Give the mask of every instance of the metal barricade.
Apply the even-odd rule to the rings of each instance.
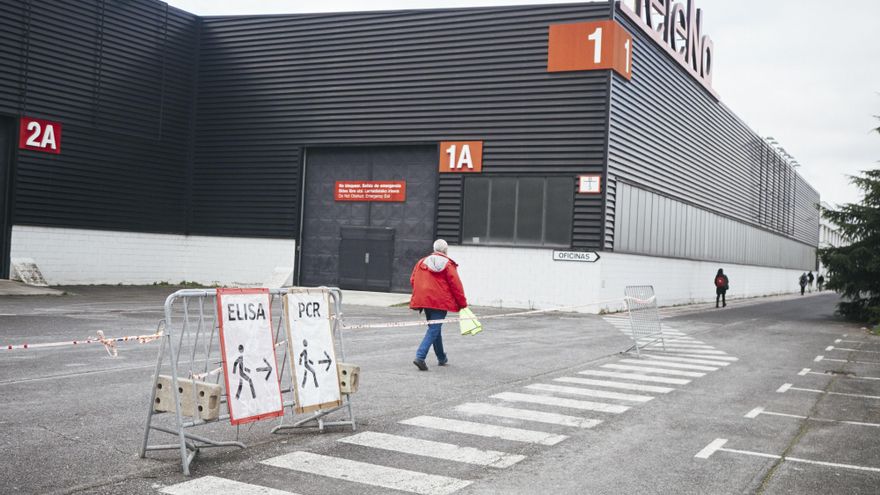
[[[172,294],[165,300],[165,330],[159,349],[142,443],[139,454],[143,459],[148,451],[179,450],[184,475],[190,475],[189,466],[201,448],[215,447],[247,447],[238,438],[238,426],[235,427],[235,439],[220,440],[191,432],[194,427],[213,425],[229,420],[226,392],[224,386],[216,295],[216,289],[183,289]],[[278,376],[281,380],[282,400],[286,415],[293,416],[295,407],[290,366],[285,337],[282,297],[289,291],[285,289],[269,289],[271,299],[270,312],[274,334],[276,359],[279,364]],[[349,394],[343,394],[344,401],[342,405],[331,410],[321,411],[287,426],[282,415],[281,423],[273,429],[273,433],[285,428],[309,426],[312,421],[320,429],[330,425],[350,425],[354,430],[355,424]],[[342,292],[338,289],[321,287],[313,290],[326,290],[332,300],[333,319],[332,331],[341,360],[345,362],[345,352],[341,321]],[[176,436],[175,444],[150,444],[150,434],[154,431]],[[345,408],[349,416],[346,421],[324,422],[323,415]],[[164,415],[157,396],[167,397],[167,387],[163,392],[162,385],[169,385],[173,404],[164,404],[169,415]],[[206,396],[212,391],[218,391],[216,399],[219,412],[207,410]],[[210,428],[208,435],[216,435],[219,428]]]
[[[625,291],[625,301],[629,314],[631,326],[631,336],[634,344],[624,352],[628,352],[634,349],[640,357],[640,349],[659,341],[665,351],[665,343],[661,325],[653,286],[645,285],[643,286],[626,286]]]

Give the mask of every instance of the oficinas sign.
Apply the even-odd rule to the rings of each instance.
[[[710,37],[702,34],[703,17],[701,9],[695,8],[695,1],[675,2],[671,0],[620,0],[618,4],[619,10],[650,36],[712,93],[712,76],[714,45]]]

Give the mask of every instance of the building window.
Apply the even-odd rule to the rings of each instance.
[[[462,231],[463,244],[507,244],[512,245],[570,247],[571,239],[574,190],[574,180],[569,177],[466,177],[464,184],[464,197]]]

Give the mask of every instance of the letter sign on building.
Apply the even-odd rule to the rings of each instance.
[[[482,169],[482,157],[483,141],[457,141],[455,142],[440,142],[440,152],[439,173],[480,173]]]
[[[20,121],[19,148],[56,154],[60,154],[61,150],[62,123],[49,121],[27,117],[21,117]]]
[[[612,20],[591,22],[551,25],[549,29],[547,72],[581,71],[611,69],[627,79],[631,79],[633,44],[632,36],[620,24]]]
[[[585,194],[597,194],[601,193],[601,175],[586,175],[578,177],[578,193]]]

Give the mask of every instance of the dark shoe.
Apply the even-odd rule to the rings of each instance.
[[[724,302],[723,307],[726,307],[726,303],[725,304]]]
[[[442,361],[438,361],[438,366],[447,366],[448,364],[448,359],[446,359]]]
[[[421,371],[428,371],[428,368],[424,360],[421,360],[417,359],[413,361],[413,364]]]

